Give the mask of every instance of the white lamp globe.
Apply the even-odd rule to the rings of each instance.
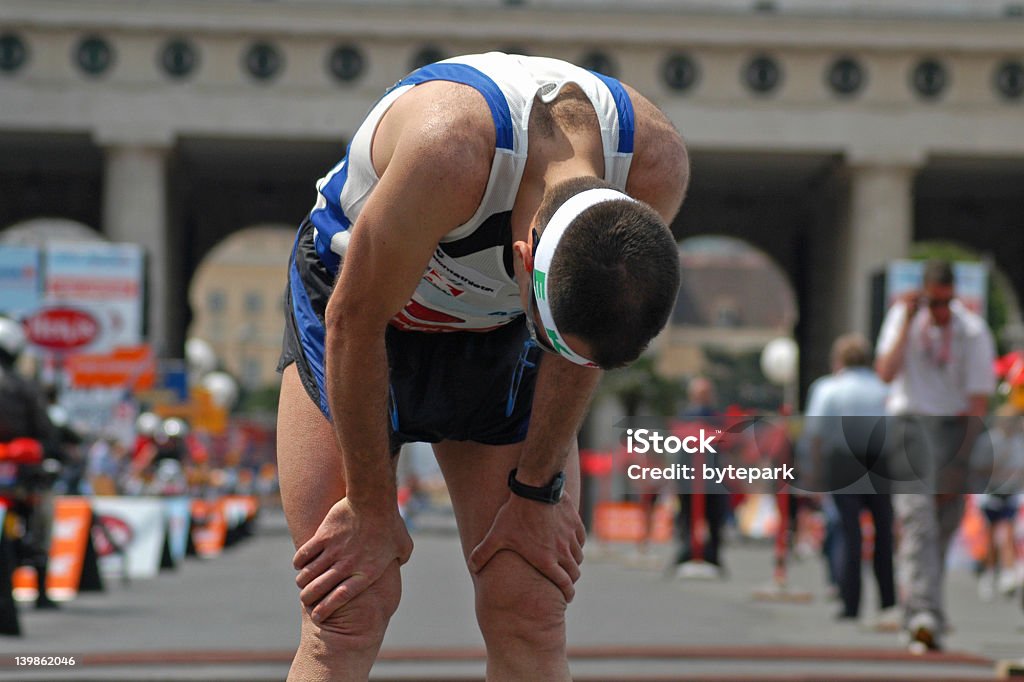
[[[771,382],[777,385],[789,385],[797,379],[799,352],[798,347],[794,340],[788,337],[779,337],[767,343],[761,354],[760,361],[762,372]]]

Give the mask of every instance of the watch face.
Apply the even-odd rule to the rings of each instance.
[[[565,474],[561,471],[553,480],[551,486],[552,498],[555,502],[559,501],[563,493],[565,482]]]

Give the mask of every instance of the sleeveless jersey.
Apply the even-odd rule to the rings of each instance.
[[[447,233],[440,241],[412,297],[390,323],[399,329],[413,331],[485,331],[502,326],[523,313],[512,269],[510,216],[527,160],[529,115],[536,97],[550,103],[568,82],[578,85],[591,102],[599,120],[605,159],[604,180],[624,191],[633,149],[633,105],[619,81],[554,59],[493,53],[457,57],[423,67],[395,84],[372,109],[351,140],[344,159],[317,183],[318,197],[309,217],[314,225],[317,255],[332,275],[336,275],[345,256],[351,228],[379,180],[371,160],[371,142],[378,123],[397,98],[419,83],[441,80],[469,85],[482,94],[490,108],[496,131],[495,153],[483,199],[471,220]]]

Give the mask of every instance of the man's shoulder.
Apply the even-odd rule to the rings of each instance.
[[[472,86],[458,82],[438,80],[419,84],[398,98],[383,116],[378,127],[378,134],[389,128],[394,129],[396,135],[414,135],[428,143],[444,146],[454,141],[464,142],[476,140],[487,147],[494,147],[496,133],[491,111],[484,94]]]
[[[828,386],[832,384],[837,377],[833,374],[828,374],[818,377],[817,379],[813,380],[808,389],[808,395],[812,396],[826,390]]]
[[[643,200],[655,207],[669,221],[678,210],[685,195],[689,179],[689,157],[684,140],[675,126],[661,110],[645,97],[627,84],[623,84],[633,104],[635,124],[634,150],[626,189],[631,195]]]
[[[480,190],[481,195],[489,175],[497,135],[488,104],[480,92],[468,85],[446,81],[430,81],[416,86],[397,99],[378,124],[373,143],[373,163],[381,177],[397,162],[397,168],[414,169],[413,175],[419,182],[436,183],[439,179],[457,178],[470,195],[469,186]],[[432,171],[428,174],[423,172],[427,167]]]
[[[849,386],[865,391],[876,390],[880,392],[889,392],[889,386],[884,382],[880,378],[875,371],[867,367],[862,367],[843,373],[839,386]]]
[[[967,335],[973,338],[984,338],[991,337],[991,331],[985,319],[965,306],[961,304],[954,309],[954,313],[960,321]]]

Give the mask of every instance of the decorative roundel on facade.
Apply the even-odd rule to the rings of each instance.
[[[1013,100],[1020,99],[1024,94],[1024,63],[1017,61],[1008,61],[1003,63],[997,68],[994,79],[996,89],[1004,98]]]
[[[416,52],[412,59],[411,66],[411,70],[415,70],[424,66],[446,59],[449,55],[436,46],[429,45],[422,48]]]
[[[585,69],[607,76],[616,77],[618,70],[616,63],[609,55],[601,51],[592,51],[583,55],[577,64]]]
[[[695,60],[687,54],[673,54],[666,59],[662,68],[662,76],[665,83],[670,89],[679,92],[684,92],[694,87],[700,78],[699,68]]]
[[[328,59],[328,68],[334,78],[342,82],[351,82],[359,78],[365,71],[365,60],[363,54],[358,48],[347,45],[341,45],[332,50]]]
[[[102,74],[109,70],[114,61],[114,54],[113,49],[105,39],[97,36],[91,36],[83,39],[78,44],[75,51],[75,60],[78,66],[88,75],[97,76]]]
[[[760,94],[768,94],[777,88],[782,80],[782,70],[774,58],[764,55],[753,58],[747,65],[744,72],[744,81],[753,92]]]
[[[265,42],[259,42],[250,46],[245,55],[244,63],[246,68],[251,75],[259,80],[267,81],[277,76],[284,67],[284,57],[276,46]]]
[[[915,91],[923,98],[932,99],[939,97],[947,88],[950,78],[946,67],[936,59],[926,59],[917,64],[912,73],[912,84]]]
[[[166,44],[160,54],[160,65],[167,74],[175,78],[183,78],[194,72],[199,62],[199,55],[197,50],[189,41],[182,39],[175,39]]]
[[[13,73],[20,69],[26,63],[28,56],[28,50],[25,44],[20,37],[12,33],[0,34],[0,71],[8,73]]]
[[[829,68],[827,74],[827,83],[834,93],[843,96],[849,96],[855,94],[862,89],[867,80],[865,70],[855,58],[849,57],[842,57],[835,60]]]

